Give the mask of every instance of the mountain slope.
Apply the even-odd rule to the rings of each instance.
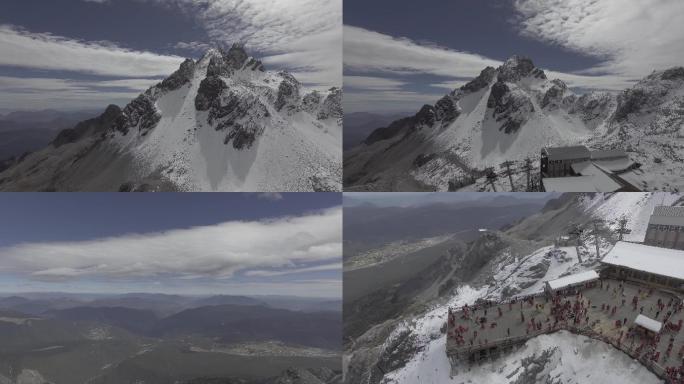
[[[326,92],[313,91],[303,95],[302,85],[289,73],[266,71],[260,61],[249,57],[242,46],[236,44],[227,51],[211,49],[198,61],[187,59],[176,72],[138,97],[122,109],[111,105],[99,117],[79,123],[74,128],[62,131],[48,147],[25,157],[0,174],[0,190],[118,191],[141,190],[220,191],[324,191],[341,190],[341,89],[333,88]]]
[[[527,218],[504,232],[491,232],[470,244],[463,256],[452,260],[450,276],[433,281],[440,286],[438,299],[405,308],[404,312],[376,325],[360,336],[346,339],[346,369],[345,382],[393,383],[436,382],[442,383],[487,382],[527,383],[546,382],[547,374],[553,377],[548,382],[570,383],[584,381],[575,379],[578,371],[592,376],[585,381],[599,381],[604,378],[602,361],[608,361],[615,367],[620,367],[620,372],[608,371],[626,383],[659,382],[646,368],[632,364],[624,354],[602,343],[586,341],[577,335],[555,334],[529,340],[525,347],[496,360],[466,369],[453,376],[445,352],[446,339],[442,330],[446,320],[447,308],[471,304],[480,299],[498,300],[542,291],[544,281],[595,268],[599,259],[594,246],[598,243],[602,257],[618,239],[616,231],[621,217],[628,218],[627,228],[631,231],[624,238],[629,241],[643,241],[651,212],[656,205],[682,205],[682,194],[628,193],[611,194],[567,194],[549,203],[542,211]],[[569,246],[554,247],[553,242],[559,235],[566,235],[574,223],[584,229],[579,247]],[[596,236],[591,232],[594,218],[604,219]],[[529,379],[525,372],[537,375]],[[562,344],[569,348],[554,348]],[[572,350],[582,350],[580,356]]]
[[[340,349],[341,320],[338,312],[313,312],[307,313],[276,309],[254,305],[219,305],[190,309],[160,320],[154,328],[154,334],[167,336],[196,334],[215,338],[225,343],[247,341],[279,340],[286,343],[332,349]]]
[[[526,158],[538,159],[542,147],[585,144],[594,149],[625,149],[634,160],[642,163],[642,169],[632,181],[647,190],[678,190],[684,187],[684,177],[671,177],[684,174],[684,72],[681,67],[654,73],[619,95],[597,92],[580,95],[573,93],[560,79],[551,80],[527,58],[514,56],[498,68],[488,67],[475,79],[445,96],[434,105],[424,105],[416,115],[395,121],[386,127],[375,130],[360,146],[345,152],[345,189],[350,190],[435,190],[459,189],[474,183],[471,188],[481,188],[476,179],[484,177],[484,168],[498,167],[505,161],[515,161],[513,168],[522,174],[521,165]]]

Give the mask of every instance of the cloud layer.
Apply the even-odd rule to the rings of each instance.
[[[66,38],[46,33],[33,33],[8,25],[0,25],[0,65],[50,70],[72,71],[99,75],[129,77],[142,77],[167,76],[178,68],[183,58],[176,56],[160,55],[149,52],[135,51],[119,47],[113,43],[97,42],[85,42]]]
[[[302,216],[259,221],[226,222],[218,225],[174,230],[159,233],[126,235],[87,241],[69,242],[30,243],[0,249],[0,274],[26,277],[38,280],[65,280],[83,278],[124,279],[139,278],[179,278],[183,279],[228,278],[239,271],[267,268],[285,274],[288,269],[301,270],[317,267],[310,264],[339,261],[342,251],[342,211],[340,207]]]
[[[213,42],[245,42],[248,49],[254,50],[264,53],[263,61],[268,65],[278,68],[284,67],[292,71],[297,78],[308,85],[316,87],[340,86],[342,82],[342,0],[174,0],[178,5],[195,15]]]
[[[684,2],[676,0],[517,0],[513,3],[519,14],[516,24],[523,35],[565,47],[580,53],[606,59],[601,65],[593,68],[587,68],[584,73],[613,75],[642,78],[654,70],[660,70],[684,63],[684,52],[681,45],[684,40]]]

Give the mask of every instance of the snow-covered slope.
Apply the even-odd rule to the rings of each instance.
[[[304,95],[300,84],[290,73],[266,71],[260,61],[249,57],[242,46],[235,45],[226,51],[211,49],[198,61],[187,59],[173,75],[148,90],[122,109],[112,105],[99,117],[62,132],[49,147],[25,157],[12,167],[0,174],[0,190],[130,190],[237,191],[341,191],[341,89],[333,88],[325,92],[313,91]]]
[[[586,144],[593,149],[625,148],[634,160],[642,163],[642,171],[630,177],[644,190],[680,190],[684,185],[684,68],[675,68],[653,74],[618,96],[601,92],[575,94],[560,79],[551,80],[527,58],[514,56],[497,69],[488,67],[475,79],[445,96],[434,105],[425,105],[415,116],[397,121],[375,131],[361,145],[345,152],[345,188],[352,190],[445,190],[465,187],[483,189],[478,180],[488,166],[498,170],[504,161],[513,161],[513,170],[522,174],[522,162],[529,157],[536,168],[541,149],[546,146]],[[508,180],[498,188],[511,189]]]
[[[684,204],[681,194],[659,193],[618,193],[614,194],[578,194],[558,201],[557,205],[526,219],[498,237],[508,245],[496,254],[468,281],[463,281],[435,302],[425,303],[423,311],[387,321],[372,328],[348,349],[346,357],[348,378],[358,379],[371,377],[370,383],[464,383],[473,382],[530,383],[545,382],[564,383],[613,382],[610,378],[617,378],[625,383],[655,383],[660,381],[645,368],[635,363],[624,354],[603,343],[563,332],[539,337],[528,341],[523,348],[500,359],[472,367],[462,366],[454,376],[446,355],[446,338],[443,332],[448,308],[471,304],[480,299],[496,300],[541,292],[545,281],[596,268],[599,258],[607,253],[618,238],[616,231],[622,218],[628,219],[626,227],[630,231],[624,238],[631,241],[643,241],[648,223],[648,218],[656,205]],[[558,236],[567,234],[566,229],[574,223],[583,228],[579,247],[569,244],[556,247],[552,244]],[[530,252],[521,251],[521,242],[533,238],[534,234],[544,234],[534,244],[542,245]],[[593,231],[593,219],[604,219],[597,236]],[[385,373],[372,375],[374,365],[379,365]],[[354,365],[370,365],[364,369],[359,369]],[[600,254],[595,254],[597,240]],[[378,346],[372,343],[378,340],[383,340]]]

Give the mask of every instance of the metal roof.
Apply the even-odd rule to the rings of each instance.
[[[649,220],[649,224],[661,225],[665,225],[684,226],[684,207],[678,206],[656,206],[654,211]]]
[[[623,150],[619,149],[610,149],[608,150],[595,150],[591,151],[591,158],[594,159],[617,158],[618,157],[628,157],[627,153]]]
[[[570,146],[566,147],[550,147],[544,148],[550,160],[559,160],[582,159],[588,159],[592,156],[589,150],[586,146]]]

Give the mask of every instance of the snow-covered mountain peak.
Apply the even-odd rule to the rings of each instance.
[[[508,82],[516,82],[526,77],[531,77],[539,79],[546,79],[546,76],[543,70],[536,68],[531,59],[523,56],[515,55],[508,59],[497,69],[499,81]]]
[[[441,98],[433,105],[425,105],[413,116],[397,120],[372,132],[362,144],[346,152],[345,167],[348,187],[358,190],[392,190],[403,184],[403,190],[482,190],[488,188],[485,177],[487,168],[499,169],[503,163],[513,162],[520,177],[524,177],[525,160],[538,158],[542,147],[584,145],[592,149],[625,149],[630,158],[642,165],[629,182],[643,190],[680,190],[684,185],[681,177],[673,179],[672,175],[682,175],[684,171],[684,68],[678,67],[654,73],[620,94],[604,92],[575,93],[560,79],[550,80],[528,57],[513,56],[497,68],[486,67],[476,78]]]
[[[122,109],[111,107],[101,116],[62,132],[50,147],[26,157],[1,175],[0,189],[111,190],[167,190],[332,191],[341,190],[341,90],[317,91],[304,100],[301,90],[302,84],[291,74],[285,71],[267,71],[259,60],[249,56],[244,46],[235,43],[229,50],[209,49],[198,62],[187,58],[171,76],[141,94]],[[89,167],[82,158],[104,156],[106,160],[92,160]],[[27,169],[41,163],[40,172],[27,173]],[[57,161],[44,162],[48,157]]]

